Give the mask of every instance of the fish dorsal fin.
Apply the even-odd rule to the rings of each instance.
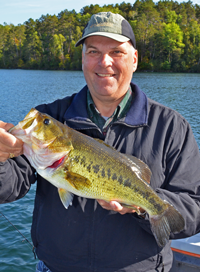
[[[100,143],[105,145],[107,147],[111,148],[113,150],[117,151],[115,148],[105,143],[104,141],[97,138],[94,138],[96,141]]]
[[[61,201],[66,209],[70,206],[68,205],[72,205],[73,196],[74,195],[65,189],[59,188],[58,187],[58,191]]]
[[[141,160],[131,155],[127,154],[122,154],[126,157],[138,168],[140,169],[141,174],[141,178],[149,184],[150,184],[151,175],[152,175],[151,171],[148,166],[147,164],[146,164]]]
[[[95,138],[95,140],[102,144],[103,144],[108,147],[118,152],[123,156],[127,158],[128,158],[129,161],[135,166],[140,169],[141,174],[141,178],[146,182],[149,184],[150,184],[151,174],[152,174],[150,169],[149,168],[144,162],[137,158],[131,155],[127,154],[120,153],[119,151],[118,151],[113,147],[107,144],[102,140]]]
[[[68,171],[66,173],[66,177],[65,177],[68,182],[69,182],[71,186],[78,190],[83,190],[90,187],[92,183],[91,182],[90,180],[84,177],[79,174]]]

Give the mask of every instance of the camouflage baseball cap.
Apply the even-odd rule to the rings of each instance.
[[[83,32],[82,37],[76,44],[76,47],[84,43],[85,38],[95,35],[104,36],[115,40],[121,42],[131,41],[132,44],[135,49],[136,47],[136,43],[134,34],[131,26],[125,18],[118,14],[116,14],[109,12],[99,12],[101,13],[94,14],[86,26]]]

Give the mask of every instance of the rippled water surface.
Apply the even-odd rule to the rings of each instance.
[[[81,89],[85,84],[84,76],[82,72],[55,71],[40,71],[18,70],[0,70],[0,119],[15,124],[24,118],[31,108],[41,103],[47,103],[66,96]],[[132,80],[151,98],[178,111],[188,120],[191,125],[199,147],[200,147],[200,119],[199,115],[200,111],[200,74],[179,74],[157,73],[135,73]],[[27,272],[35,270],[36,261],[28,243],[0,214],[0,272],[18,272],[25,271]],[[31,221],[34,201],[35,187],[34,185],[28,194],[22,199],[12,203],[0,205],[0,210],[20,231],[31,243],[30,233]]]

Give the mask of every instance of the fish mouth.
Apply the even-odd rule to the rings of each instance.
[[[51,165],[46,168],[48,168],[55,169],[59,167],[64,163],[66,156],[61,157],[59,160],[57,160]]]

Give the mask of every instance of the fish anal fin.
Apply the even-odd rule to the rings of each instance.
[[[67,190],[62,188],[58,188],[58,191],[61,201],[66,209],[70,206],[68,205],[72,205],[73,195],[73,194],[68,191]]]
[[[67,171],[66,173],[66,177],[65,177],[68,182],[69,182],[71,186],[78,190],[83,190],[83,189],[91,187],[91,183],[92,184],[90,180],[86,178],[79,174],[73,172]]]

